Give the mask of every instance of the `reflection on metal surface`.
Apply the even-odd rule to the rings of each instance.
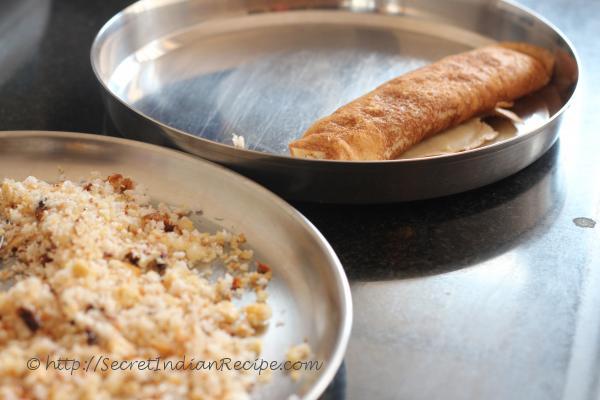
[[[566,198],[564,170],[558,168],[560,151],[556,145],[550,152],[531,167],[512,178],[487,188],[439,200],[407,205],[385,211],[398,215],[405,206],[407,219],[416,214],[416,222],[431,227],[426,232],[431,235],[405,244],[398,238],[389,248],[399,248],[396,258],[399,266],[414,264],[419,258],[434,267],[407,275],[395,275],[391,281],[384,271],[392,269],[393,265],[368,265],[358,271],[349,271],[356,308],[356,325],[346,358],[350,376],[371,383],[371,387],[349,383],[350,399],[374,398],[389,399],[403,398],[498,399],[516,398],[531,399],[560,398],[568,365],[573,323],[577,320],[575,289],[589,254],[575,255],[572,250],[579,239],[565,234],[572,222],[564,219]],[[554,242],[555,249],[550,249],[545,238],[557,235],[563,243]],[[363,234],[367,237],[378,224],[364,223]],[[445,222],[435,218],[437,207],[444,208]],[[455,267],[436,269],[436,264],[451,262]],[[371,279],[369,273],[377,273],[382,279]],[[472,215],[461,210],[474,206]],[[386,365],[375,371],[369,365]],[[471,253],[466,259],[458,255]],[[557,259],[547,257],[551,252]],[[393,259],[390,254],[383,259]]]
[[[36,50],[38,44],[45,30],[47,23],[50,11],[51,0],[3,0],[0,5],[0,85],[5,81],[10,78],[14,71],[21,67]]]
[[[100,31],[92,49],[92,65],[105,93],[109,111],[119,129],[128,137],[175,146],[205,158],[227,165],[290,198],[323,202],[370,203],[420,199],[455,193],[487,184],[511,174],[531,163],[548,149],[555,139],[561,110],[573,93],[578,68],[569,44],[555,29],[519,7],[484,1],[423,1],[385,2],[391,6],[379,7],[379,2],[311,0],[287,1],[218,2],[214,0],[194,0],[164,4],[159,1],[146,1],[144,9],[134,6],[115,17]],[[574,68],[556,68],[555,81],[568,84],[553,86],[561,91],[558,106],[542,126],[519,137],[479,149],[425,160],[404,160],[365,163],[301,160],[287,157],[287,144],[298,136],[315,120],[391,78],[447,55],[490,43],[496,40],[522,40],[538,44],[564,55],[560,60],[569,60]],[[233,148],[231,134],[244,135],[248,150]]]
[[[322,370],[308,373],[296,384],[282,371],[274,372],[272,383],[258,387],[254,394],[263,399],[283,399],[295,392],[307,399],[314,400],[324,391],[340,366],[350,333],[352,317],[352,306],[349,288],[344,272],[337,258],[325,240],[303,216],[268,191],[246,179],[217,166],[178,152],[136,142],[98,136],[72,133],[22,132],[0,132],[0,180],[5,177],[24,179],[28,174],[49,181],[59,178],[59,166],[68,179],[80,179],[95,171],[106,176],[117,171],[143,183],[152,199],[190,209],[202,208],[203,213],[198,222],[200,226],[215,231],[217,225],[222,229],[245,233],[257,257],[273,267],[274,278],[269,287],[269,302],[273,311],[273,322],[264,334],[264,347],[261,355],[266,360],[282,360],[290,347],[306,340],[310,345],[315,358],[324,362]],[[284,325],[277,325],[275,321],[282,321]]]
[[[356,281],[377,281],[423,277],[453,271],[484,262],[508,251],[529,238],[541,235],[551,226],[561,211],[565,195],[562,174],[556,166],[559,150],[558,143],[543,157],[528,169],[510,180],[497,183],[488,188],[494,195],[480,196],[482,189],[437,200],[395,205],[369,206],[369,222],[364,221],[361,210],[364,206],[333,206],[296,203],[297,207],[319,227],[334,243],[338,243],[336,250],[342,257],[342,264],[365,264],[370,268],[352,269],[347,271],[350,278]],[[396,261],[381,265],[371,262],[373,255],[360,252],[361,244],[365,239],[380,243],[377,257]],[[521,185],[519,175],[526,175],[528,184]],[[391,227],[388,221],[395,221]]]

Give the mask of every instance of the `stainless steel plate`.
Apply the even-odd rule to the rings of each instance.
[[[156,200],[193,209],[202,209],[204,213],[198,223],[208,229],[219,227],[245,233],[258,258],[272,266],[274,273],[273,283],[269,286],[269,302],[273,309],[273,320],[265,334],[263,359],[284,361],[287,349],[306,339],[315,353],[314,360],[324,360],[323,369],[306,374],[297,384],[281,372],[275,372],[271,383],[259,387],[255,394],[259,398],[281,400],[295,393],[306,399],[315,399],[322,393],[335,374],[342,361],[351,329],[352,311],[351,296],[345,274],[335,254],[321,234],[299,213],[283,201],[258,185],[223,168],[176,151],[133,141],[83,134],[33,131],[29,132],[0,132],[0,179],[6,177],[22,179],[30,175],[47,180],[56,180],[62,170],[68,179],[87,178],[92,170],[106,175],[118,172],[133,178],[147,187],[149,195]]]
[[[302,200],[351,203],[384,202],[429,198],[467,190],[499,180],[530,164],[548,149],[556,138],[560,115],[573,94],[578,69],[573,50],[564,37],[544,20],[509,2],[477,0],[428,1],[300,0],[287,1],[269,0],[141,0],[111,19],[98,34],[91,51],[92,66],[105,94],[108,109],[117,126],[126,136],[179,148],[238,170],[286,197]],[[300,160],[287,157],[287,144],[300,135],[312,122],[393,77],[448,55],[491,43],[497,40],[527,41],[555,51],[559,61],[553,82],[539,97],[536,110],[547,110],[541,123],[532,124],[510,139],[487,147],[453,155],[422,159],[375,162],[351,162]],[[232,134],[244,136],[248,150],[241,150],[232,146]]]

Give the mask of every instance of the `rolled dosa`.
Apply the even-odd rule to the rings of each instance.
[[[437,62],[403,75],[385,83],[363,96],[341,107],[332,114],[317,121],[304,134],[302,138],[291,143],[289,147],[292,155],[298,157],[340,160],[383,160],[396,158],[412,146],[430,136],[455,126],[472,118],[492,111],[496,105],[512,101],[540,89],[548,83],[552,75],[554,58],[547,50],[525,43],[502,43],[443,58]]]

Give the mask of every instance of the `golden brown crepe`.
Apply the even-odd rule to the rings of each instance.
[[[499,104],[505,104],[546,86],[552,76],[554,57],[547,50],[524,43],[502,43],[447,57],[385,83],[369,93],[341,107],[331,115],[321,119],[311,126],[300,139],[289,144],[291,155],[299,157],[340,160],[383,160],[396,158],[412,146],[430,136],[458,125],[474,117],[491,112]]]

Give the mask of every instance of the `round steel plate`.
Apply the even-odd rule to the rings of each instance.
[[[254,394],[261,399],[284,399],[295,393],[306,399],[315,399],[322,393],[334,376],[342,361],[351,329],[352,311],[351,295],[346,277],[337,257],[326,241],[307,219],[282,200],[253,182],[224,168],[177,151],[138,142],[101,136],[61,132],[18,132],[0,132],[0,179],[6,178],[23,179],[30,175],[49,181],[57,180],[61,174],[73,180],[89,177],[93,170],[105,175],[120,173],[144,185],[153,200],[204,212],[196,221],[199,228],[212,231],[224,228],[234,232],[242,232],[248,237],[248,245],[255,251],[257,258],[269,264],[273,270],[273,280],[269,286],[269,303],[273,310],[272,322],[264,334],[263,360],[283,361],[288,348],[307,340],[314,353],[313,360],[324,361],[320,371],[306,372],[297,384],[282,372],[274,372],[270,383],[258,386]]]
[[[442,0],[377,2],[367,1],[296,0],[292,1],[262,0],[243,1],[223,0],[142,0],[112,18],[100,31],[91,50],[92,66],[104,92],[109,112],[120,131],[127,137],[175,147],[233,168],[288,198],[320,202],[371,203],[424,199],[464,191],[493,182],[516,172],[533,162],[554,143],[562,112],[572,96],[576,84],[578,67],[574,51],[566,39],[550,23],[520,7],[505,1]],[[548,48],[557,55],[557,66],[553,82],[538,96],[548,112],[541,123],[533,124],[510,140],[458,154],[407,160],[352,162],[305,160],[288,157],[287,146],[317,119],[391,78],[448,55],[491,43],[498,40],[526,41]],[[232,134],[243,135],[248,149],[233,148]]]

